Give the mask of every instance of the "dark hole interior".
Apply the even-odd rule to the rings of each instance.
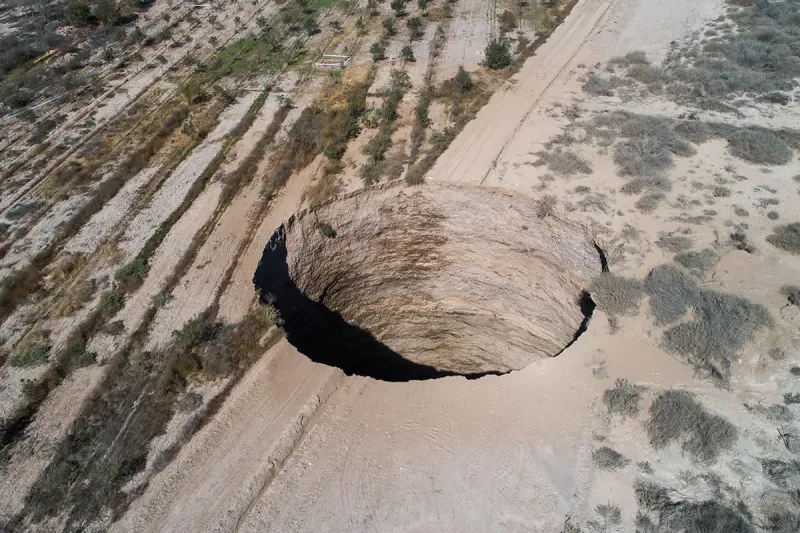
[[[254,275],[254,285],[260,293],[261,302],[273,305],[279,313],[283,321],[283,328],[288,341],[312,361],[340,368],[346,375],[358,375],[391,382],[401,382],[431,379],[457,375],[472,379],[490,375],[499,375],[503,372],[486,372],[469,374],[449,372],[409,360],[382,343],[369,332],[353,324],[348,323],[339,313],[326,307],[322,296],[321,301],[311,300],[298,288],[289,273],[285,236],[282,229],[273,236],[265,248],[259,265]],[[595,305],[585,291],[579,300],[584,319],[572,342],[585,330]]]

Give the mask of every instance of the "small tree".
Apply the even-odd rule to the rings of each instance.
[[[383,19],[382,24],[384,31],[384,36],[390,37],[396,35],[395,17],[390,17],[392,18]]]
[[[420,10],[424,12],[427,8],[429,3],[429,0],[417,0],[417,4]]]
[[[114,0],[100,0],[94,10],[94,14],[97,19],[104,24],[112,25],[119,15],[119,8]]]
[[[443,14],[445,18],[452,18],[452,7],[450,3],[446,2],[443,6]]]
[[[212,35],[212,36],[209,37],[209,43],[213,45],[211,46],[217,47],[219,43],[219,41],[217,37]]]
[[[372,44],[370,48],[370,52],[372,55],[373,62],[377,62],[386,59],[386,48],[385,44],[381,41]]]
[[[398,17],[402,17],[406,15],[405,6],[405,0],[391,0],[390,6],[395,12]]]
[[[303,28],[305,32],[306,32],[308,36],[312,36],[320,32],[320,29],[313,16],[309,16],[303,19]]]
[[[403,61],[410,62],[414,62],[416,61],[411,45],[405,45],[401,51],[401,56]]]
[[[514,30],[517,26],[517,18],[510,10],[506,10],[500,15],[499,20],[500,28],[501,32],[506,33]]]
[[[507,40],[503,39],[492,39],[488,44],[485,50],[485,64],[489,69],[498,70],[507,67],[512,64],[512,59],[509,45]]]
[[[408,19],[407,24],[410,30],[410,37],[413,42],[422,38],[424,34],[422,21],[419,16]]]
[[[66,16],[70,25],[75,26],[85,26],[91,23],[93,19],[91,11],[87,3],[82,1],[76,1],[66,5],[65,12]]]
[[[457,89],[460,93],[465,93],[471,90],[474,85],[473,81],[470,76],[465,70],[463,66],[459,66],[456,76],[454,78],[455,85]]]

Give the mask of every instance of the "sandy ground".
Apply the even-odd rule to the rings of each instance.
[[[219,411],[160,473],[154,475],[123,517],[109,528],[114,531],[381,531],[560,531],[567,517],[584,525],[596,504],[613,501],[621,507],[624,520],[618,531],[632,532],[637,507],[631,487],[638,469],[603,473],[593,464],[592,451],[602,444],[652,464],[656,478],[671,479],[693,464],[674,447],[657,454],[649,444],[640,419],[610,419],[600,397],[620,377],[645,386],[648,401],[663,387],[678,386],[698,393],[711,411],[732,420],[750,433],[775,431],[750,419],[741,403],[779,403],[784,391],[798,389],[785,378],[764,377],[765,352],[775,345],[797,355],[800,312],[777,293],[777,287],[800,276],[800,266],[788,253],[750,254],[727,247],[707,277],[705,287],[743,295],[775,311],[779,336],[762,334],[739,357],[736,379],[738,396],[695,378],[690,368],[658,347],[661,331],[644,315],[620,319],[617,332],[601,310],[595,310],[587,332],[556,358],[536,362],[518,372],[472,380],[454,377],[422,382],[392,383],[342,375],[341,370],[313,363],[284,340],[269,349],[232,390]],[[428,174],[432,179],[498,186],[529,194],[557,193],[560,210],[590,226],[623,273],[640,276],[672,256],[652,244],[660,232],[680,229],[675,206],[664,203],[648,216],[635,214],[632,197],[616,194],[623,183],[606,152],[590,145],[575,148],[594,166],[592,174],[545,183],[546,169],[534,166],[535,151],[567,125],[562,110],[574,102],[589,113],[617,107],[616,99],[588,98],[580,89],[588,66],[640,48],[657,62],[673,40],[683,39],[720,14],[723,0],[581,0],[562,26],[470,122]],[[323,156],[294,176],[264,208],[258,181],[246,186],[220,211],[221,184],[213,179],[172,229],[150,261],[150,274],[117,317],[127,326],[125,336],[97,335],[90,345],[102,362],[122,349],[202,228],[211,230],[147,334],[148,349],[162,346],[177,328],[219,298],[219,317],[232,324],[245,316],[256,298],[252,278],[268,236],[303,205],[303,195],[326,161]],[[760,200],[795,196],[798,163],[768,171],[733,160],[720,140],[701,145],[695,158],[676,160],[674,196],[692,191],[694,175],[717,175],[732,164],[747,179],[729,185],[734,195],[691,208],[696,215],[712,204],[717,215],[691,233],[697,249],[717,241],[741,205],[750,211],[748,236],[758,249],[768,249],[765,237],[773,227]],[[26,495],[80,410],[81,401],[102,382],[103,366],[77,370],[49,396],[29,431],[24,456],[15,456],[0,484],[0,519],[19,511]],[[219,148],[222,133],[210,136],[174,173],[130,228],[125,250],[129,259],[180,201]],[[459,64],[476,67],[493,22],[485,4],[463,0],[455,4],[459,18],[450,26],[438,76],[450,77]],[[276,101],[270,99],[222,169],[231,170],[244,159],[276,110]],[[727,476],[734,467],[761,472],[748,440],[741,439],[720,471]],[[177,412],[166,433],[151,443],[147,475],[158,452],[167,448],[190,418]],[[281,140],[314,97],[314,81],[297,96],[277,138]],[[95,218],[73,241],[76,251],[95,246],[102,232],[90,230]],[[653,114],[670,113],[669,102],[631,102],[625,108]],[[230,131],[246,109],[243,103],[229,110],[218,127]],[[101,228],[120,216],[110,204],[95,216]],[[415,47],[419,61],[411,69],[416,88],[423,76],[426,55]],[[578,185],[591,186],[594,202],[583,202],[570,193]],[[780,206],[782,219],[797,220],[798,206],[788,200]],[[213,381],[200,389],[205,403],[225,386]],[[118,196],[121,207],[136,193],[138,175]],[[796,115],[774,114],[763,123],[791,124]],[[389,65],[382,65],[375,87],[388,80]],[[617,235],[631,225],[639,237],[626,240]],[[366,133],[350,145],[345,161],[350,161]],[[256,174],[263,176],[270,166],[266,153]],[[741,488],[749,496],[757,495],[758,485]],[[3,259],[23,257],[24,246]],[[22,321],[21,313],[6,329]],[[345,181],[357,188],[358,178]]]
[[[318,378],[309,390],[292,384],[316,372],[331,376],[338,371],[314,365],[285,342],[275,346],[233,391],[222,414],[209,423],[166,471],[154,478],[150,489],[116,526],[123,531],[463,531],[467,530],[558,531],[567,516],[586,520],[593,505],[614,496],[630,520],[635,509],[632,494],[610,495],[602,488],[607,485],[590,462],[594,434],[606,433],[623,446],[645,447],[641,436],[625,445],[628,426],[610,428],[599,413],[598,396],[613,379],[592,379],[590,367],[597,358],[608,359],[610,375],[666,385],[680,382],[704,391],[711,386],[692,379],[690,370],[654,346],[647,329],[630,325],[614,336],[609,335],[602,312],[597,311],[589,331],[557,358],[536,363],[517,373],[471,381],[460,378],[393,384],[355,377],[335,378],[339,386],[327,399],[318,392],[334,378]],[[548,94],[558,95],[563,86],[577,83],[576,63],[600,61],[646,43],[656,52],[704,23],[719,7],[720,1],[687,2],[668,10],[658,2],[583,0],[556,33],[460,135],[430,173],[437,179],[497,183],[529,192],[532,182],[495,178],[497,164],[527,148],[527,128],[533,128]],[[248,277],[272,228],[298,204],[290,199],[303,173],[289,182],[253,242],[220,305],[222,314],[232,321],[243,314],[253,293]],[[632,20],[649,17],[653,9],[665,11],[657,33],[630,29]],[[275,410],[262,411],[262,405],[280,400],[280,416],[299,421],[300,427],[274,424]],[[297,445],[287,457],[274,451],[288,440]],[[314,417],[307,421],[309,405],[321,401]],[[262,376],[269,376],[279,389],[266,388]],[[217,447],[204,448],[216,438],[223,439]]]

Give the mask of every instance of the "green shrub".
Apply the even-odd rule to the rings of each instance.
[[[412,41],[416,41],[420,39],[424,36],[423,23],[420,17],[413,17],[407,20],[407,24],[410,30],[410,38]]]
[[[512,61],[509,42],[504,39],[492,39],[487,45],[485,49],[485,65],[492,70],[497,70],[505,68],[511,65]]]
[[[627,380],[619,378],[615,382],[615,387],[604,391],[603,400],[610,414],[619,414],[625,417],[635,417],[639,411],[639,405],[644,387],[632,384]]]
[[[409,45],[404,45],[401,51],[401,57],[403,61],[410,62],[415,62],[416,60],[413,51],[412,47]]]
[[[337,237],[337,233],[334,229],[329,223],[325,222],[317,222],[315,225],[316,229],[320,232],[320,234],[327,238],[332,239]]]
[[[143,257],[138,257],[118,270],[115,276],[116,281],[118,282],[121,290],[127,293],[132,292],[140,287],[149,272],[149,264],[147,259]]]
[[[93,16],[87,3],[82,1],[76,1],[67,5],[65,9],[65,14],[70,25],[79,27],[86,26],[92,23],[94,17]]]
[[[16,352],[11,357],[9,362],[12,367],[19,368],[25,368],[43,365],[47,360],[51,347],[43,344],[33,344],[24,349]]]
[[[95,7],[94,12],[95,17],[102,23],[110,25],[119,17],[120,13],[119,8],[114,0],[100,0]]]
[[[372,44],[369,50],[372,56],[373,62],[377,62],[386,59],[386,48],[385,44],[381,41]]]
[[[767,236],[766,241],[776,247],[794,254],[800,254],[800,224],[796,222],[776,227],[771,235]]]
[[[384,31],[384,36],[389,37],[396,35],[396,20],[393,16],[382,20],[382,24]]]
[[[659,394],[650,407],[650,418],[646,426],[650,444],[658,449],[662,448],[673,442],[680,442],[684,451],[688,453],[693,460],[702,463],[712,463],[724,451],[729,450],[737,440],[737,429],[729,422],[720,416],[710,414],[694,398],[688,391],[669,389]]]
[[[469,74],[462,65],[459,65],[458,70],[454,78],[454,85],[457,91],[462,94],[466,93],[472,90],[474,86],[474,82]]]
[[[610,273],[603,273],[592,282],[589,291],[596,305],[610,315],[635,315],[638,311],[639,304],[644,294],[642,283],[638,280],[614,275]]]
[[[631,462],[623,455],[609,447],[604,446],[593,451],[592,456],[594,462],[603,470],[612,471],[618,470],[627,466]]]

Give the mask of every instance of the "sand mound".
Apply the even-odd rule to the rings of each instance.
[[[536,199],[490,190],[442,184],[415,188],[393,187],[358,192],[296,216],[282,225],[269,241],[253,280],[265,301],[271,302],[282,315],[288,340],[311,359],[342,368],[346,372],[392,381],[432,378],[451,374],[473,376],[517,370],[540,358],[556,355],[576,337],[592,307],[583,290],[590,279],[601,271],[601,258],[585,228],[554,216],[538,218]]]

